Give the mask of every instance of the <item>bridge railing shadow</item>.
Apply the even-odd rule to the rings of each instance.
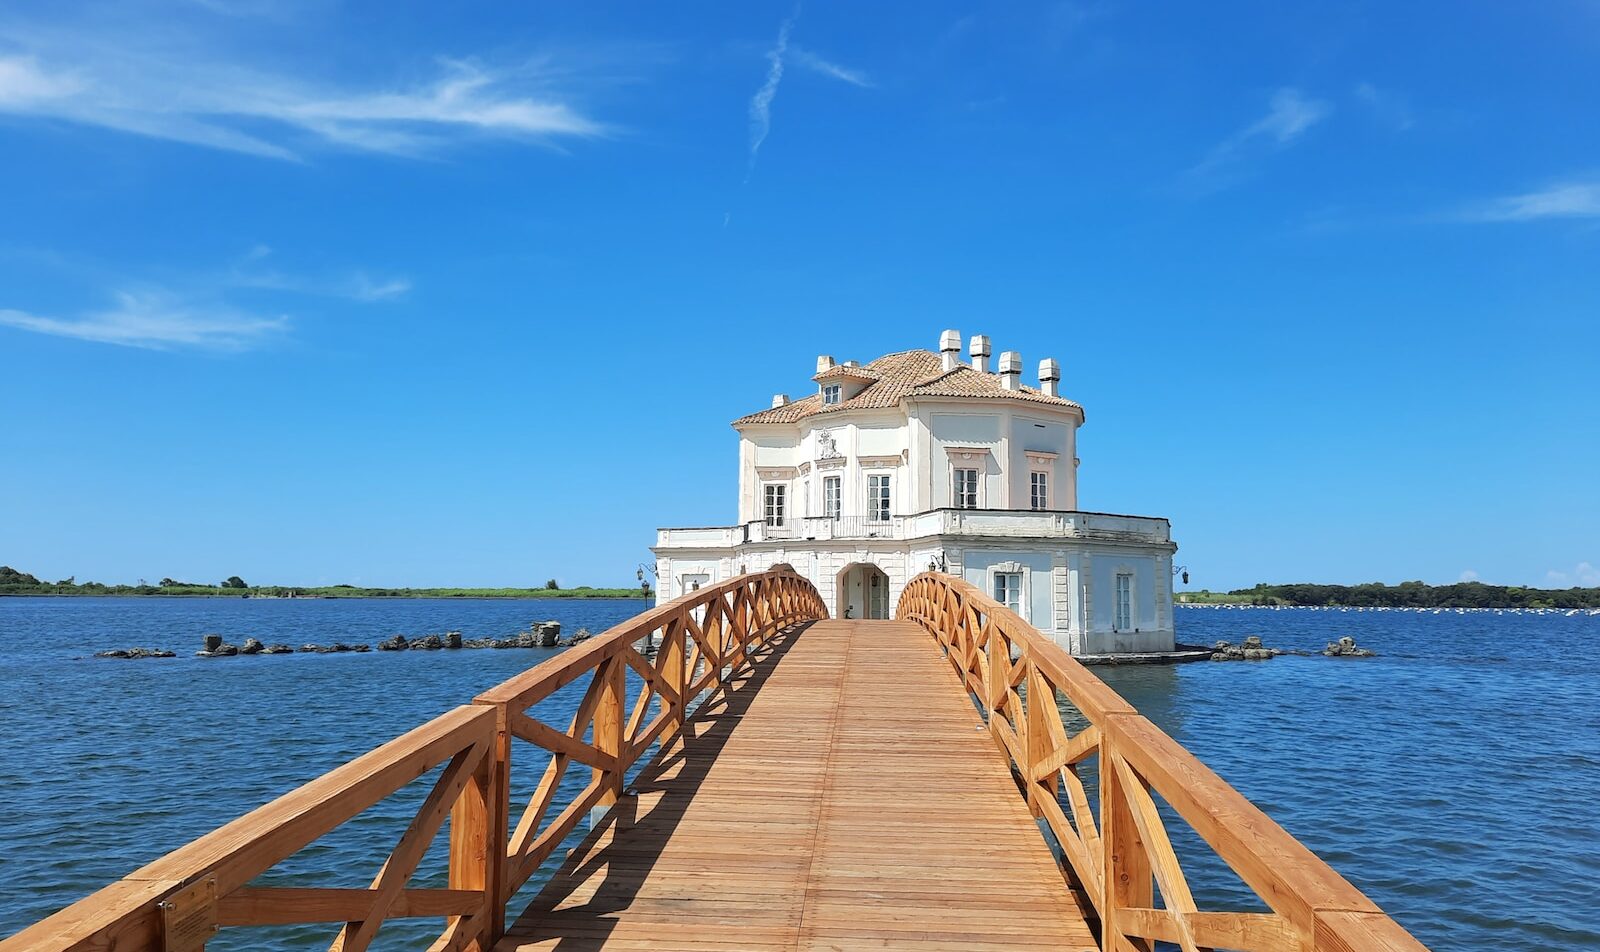
[[[749,665],[733,675],[693,713],[674,742],[664,746],[609,811],[570,853],[507,933],[519,941],[556,940],[554,948],[576,952],[602,948],[618,923],[617,915],[631,907],[743,717],[792,646],[810,625],[809,621],[780,631],[750,654]],[[569,902],[581,891],[584,895],[580,902]]]

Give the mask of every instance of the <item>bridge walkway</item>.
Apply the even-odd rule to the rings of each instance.
[[[644,769],[627,794],[574,851],[496,947],[496,952],[668,949],[753,950],[923,949],[956,952],[991,949],[1095,950],[1099,947],[976,710],[926,631],[908,622],[824,619],[775,639],[727,696],[691,719],[687,740]]]

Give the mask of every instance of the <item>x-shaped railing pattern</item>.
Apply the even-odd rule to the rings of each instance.
[[[906,584],[896,614],[930,631],[986,720],[989,733],[1011,768],[1030,807],[1058,843],[1072,882],[1100,918],[1104,950],[1148,952],[1158,940],[1185,950],[1230,949],[1245,952],[1347,952],[1354,949],[1417,952],[1425,948],[1365,896],[1053,642],[1016,615],[961,578],[926,572]],[[1253,890],[1270,912],[1209,911],[1198,908],[1157,802],[1158,796]],[[1092,803],[1081,773],[1096,758],[1097,805]]]

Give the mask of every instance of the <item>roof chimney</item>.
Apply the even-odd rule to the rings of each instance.
[[[1022,359],[1020,353],[1015,351],[1008,351],[1001,354],[999,360],[999,372],[1002,389],[1014,391],[1021,389],[1020,379],[1022,371]]]
[[[941,369],[946,372],[953,370],[958,366],[961,343],[959,330],[945,330],[940,337]]]
[[[973,369],[985,373],[989,372],[989,360],[991,353],[991,341],[987,335],[975,335],[970,339],[969,352]]]
[[[773,396],[771,404],[772,409],[784,406],[790,403],[789,395],[780,393]]]
[[[1059,383],[1061,376],[1060,366],[1054,358],[1048,358],[1040,361],[1039,370],[1040,387],[1045,396],[1059,397]]]
[[[829,355],[821,355],[817,357],[816,366],[816,373],[821,373],[832,368],[835,364],[834,358]]]

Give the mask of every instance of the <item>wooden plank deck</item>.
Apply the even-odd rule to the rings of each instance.
[[[1099,948],[979,717],[927,633],[910,623],[831,619],[781,637],[726,699],[694,719],[693,738],[644,771],[633,789],[571,855],[495,951],[614,949],[821,950],[904,948],[938,950],[1028,949],[1095,950]]]

